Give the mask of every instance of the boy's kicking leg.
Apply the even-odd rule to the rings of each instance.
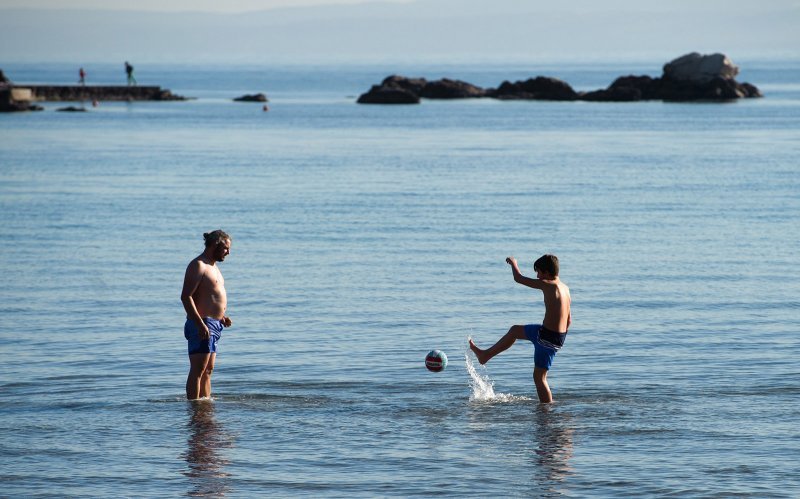
[[[547,377],[548,370],[540,367],[534,367],[533,376],[534,382],[536,387],[539,400],[542,403],[552,403],[553,401],[552,394],[546,379]]]
[[[491,347],[485,350],[479,349],[471,339],[469,341],[469,346],[476,356],[480,364],[486,364],[490,359],[511,347],[517,339],[526,339],[525,328],[521,325],[513,325],[506,334]]]

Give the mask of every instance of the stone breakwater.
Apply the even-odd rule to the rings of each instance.
[[[66,101],[78,102],[83,101],[178,101],[189,100],[185,97],[173,94],[170,90],[155,86],[131,86],[35,85],[17,84],[8,79],[0,69],[0,112],[29,111],[43,110],[42,106],[32,105],[31,102],[44,101],[53,101],[57,102]]]
[[[188,99],[185,97],[173,94],[170,90],[155,86],[83,86],[71,85],[67,86],[55,85],[26,85],[16,84],[11,87],[31,89],[33,101],[90,101],[94,100],[101,101],[181,101]]]
[[[363,104],[417,104],[423,99],[445,99],[490,98],[505,100],[530,100],[626,102],[646,100],[723,102],[743,98],[763,97],[758,88],[748,83],[739,83],[734,79],[740,69],[724,54],[703,55],[691,52],[664,65],[662,77],[638,76],[624,76],[617,78],[608,88],[587,92],[576,92],[568,83],[555,78],[540,76],[517,82],[504,81],[496,88],[485,89],[464,81],[445,79],[429,81],[424,78],[411,78],[395,75],[389,76],[358,98],[357,102]]]

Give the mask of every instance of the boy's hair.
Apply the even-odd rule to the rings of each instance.
[[[546,254],[537,259],[534,263],[534,270],[548,273],[554,276],[554,277],[559,275],[559,262],[558,258],[554,255],[550,254]]]
[[[217,244],[224,240],[231,240],[230,236],[222,230],[216,230],[211,232],[202,234],[205,240],[205,246],[209,247]]]

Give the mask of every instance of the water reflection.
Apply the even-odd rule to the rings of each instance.
[[[188,434],[188,448],[184,456],[188,466],[184,473],[190,480],[189,496],[202,496],[223,497],[230,489],[230,475],[224,471],[229,462],[219,450],[233,447],[233,438],[225,429],[223,424],[217,421],[215,414],[214,401],[189,401],[187,408],[189,419],[187,424]]]
[[[536,481],[539,485],[541,494],[545,496],[550,495],[559,495],[558,486],[573,472],[569,461],[573,454],[573,435],[574,431],[568,415],[555,410],[552,405],[539,405],[533,414],[534,434],[532,451],[530,457],[534,465]]]

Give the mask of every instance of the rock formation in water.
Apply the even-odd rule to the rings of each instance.
[[[484,89],[466,82],[456,80],[444,79],[429,81],[423,78],[409,78],[401,76],[393,75],[386,78],[378,85],[373,85],[369,91],[359,97],[358,102],[366,104],[376,103],[381,104],[415,104],[420,102],[420,98],[437,99],[456,99],[484,97],[487,93]]]
[[[523,81],[519,81],[512,83],[505,81],[496,89],[487,91],[487,96],[505,100],[545,100],[564,101],[577,100],[580,96],[570,85],[563,81],[555,78],[541,76]]]
[[[358,98],[357,102],[361,104],[416,104],[420,103],[420,97],[418,92],[413,89],[404,87],[403,84],[413,80],[408,78],[393,76],[385,78],[382,84],[372,86],[369,91],[363,94]],[[387,83],[387,80],[398,79],[398,83]]]
[[[234,101],[239,102],[257,102],[264,103],[269,101],[265,94],[261,93],[256,94],[248,95],[244,95],[240,97],[233,99]]]
[[[388,77],[379,85],[375,85],[358,99],[358,103],[377,104],[394,104],[419,103],[421,98],[432,99],[446,99],[488,97],[505,100],[543,100],[564,101],[583,100],[588,101],[621,102],[645,100],[686,101],[726,101],[742,98],[763,97],[758,88],[748,83],[739,83],[735,79],[740,69],[724,54],[702,55],[698,53],[691,53],[664,64],[662,77],[638,76],[625,76],[617,78],[608,88],[587,92],[577,92],[567,83],[559,79],[540,76],[523,81],[511,82],[505,81],[497,89],[484,89],[462,81],[445,79],[429,82],[423,78],[407,78],[395,75]]]
[[[450,99],[473,98],[483,97],[487,94],[485,90],[469,83],[458,80],[452,80],[446,78],[428,82],[423,86],[419,94],[421,98],[436,99]]]
[[[696,52],[694,52],[678,58],[664,65],[662,77],[673,81],[684,81],[700,83],[707,83],[717,78],[732,80],[739,74],[739,68],[726,56],[719,53],[708,55],[702,55]]]
[[[758,88],[748,83],[739,83],[734,79],[740,70],[728,57],[722,54],[703,55],[692,53],[676,59],[664,65],[662,76],[658,78],[646,76],[629,76],[617,78],[607,89],[587,93],[582,96],[582,100],[599,101],[625,101],[648,100],[681,101],[724,101],[742,98],[763,97]]]

